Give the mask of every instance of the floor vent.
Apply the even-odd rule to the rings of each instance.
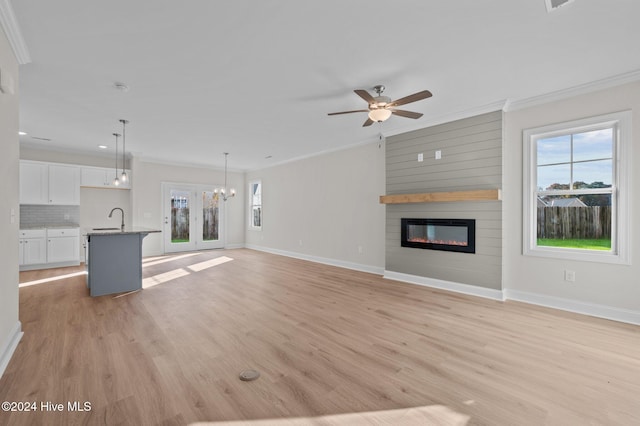
[[[260,377],[260,373],[256,370],[248,369],[250,370],[246,370],[242,371],[239,377],[241,381],[252,381],[257,379]]]
[[[575,0],[545,0],[546,5],[548,13],[549,12],[551,12],[563,6],[573,2]]]

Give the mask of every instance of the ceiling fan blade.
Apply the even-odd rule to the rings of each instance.
[[[427,90],[423,90],[425,91],[418,92],[391,102],[387,107],[393,107],[402,105],[414,102],[431,97],[432,93]]]
[[[335,115],[346,114],[360,112],[368,112],[368,110],[354,110],[350,111],[346,111],[340,112],[328,113],[329,116]]]
[[[417,119],[423,116],[423,114],[410,111],[400,110],[391,110],[392,114],[408,118]]]
[[[370,126],[370,125],[374,123],[374,121],[372,121],[369,117],[365,122],[362,127]]]
[[[353,91],[357,94],[369,104],[373,104],[375,103],[375,99],[365,90],[359,89],[357,89]]]

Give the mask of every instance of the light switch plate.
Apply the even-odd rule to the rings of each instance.
[[[418,162],[423,162],[424,157],[423,154],[424,153],[419,153],[418,156]]]
[[[436,160],[440,160],[442,157],[442,155],[441,150],[436,150],[435,153],[435,158]]]

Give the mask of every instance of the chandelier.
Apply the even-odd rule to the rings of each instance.
[[[235,196],[236,192],[234,188],[227,189],[227,158],[230,153],[226,152],[224,154],[225,158],[224,181],[224,186],[221,188],[214,188],[214,194],[219,197],[226,202],[230,198]]]

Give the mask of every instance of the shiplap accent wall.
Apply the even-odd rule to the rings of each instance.
[[[426,203],[386,205],[386,244],[385,269],[389,271],[501,290],[502,280],[502,201]],[[386,194],[392,194],[490,189],[502,188],[502,111],[497,111],[386,138]],[[456,218],[476,220],[476,254],[471,254],[400,247],[400,227],[402,217],[413,218]],[[436,150],[441,150],[442,158],[435,161]],[[420,152],[424,157],[424,162],[417,162]]]

